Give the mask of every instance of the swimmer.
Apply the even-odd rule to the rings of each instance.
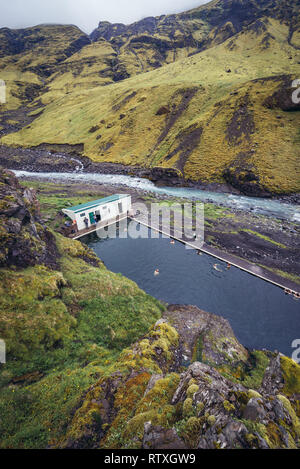
[[[175,241],[173,240],[171,240],[170,244],[173,245],[175,245]]]
[[[197,255],[200,256],[204,255],[203,254],[201,251],[197,251]]]
[[[227,270],[230,270],[231,266],[232,265],[228,263],[227,266]]]
[[[154,273],[155,276],[158,276],[160,273],[159,269],[156,269]]]
[[[214,268],[216,271],[221,272],[223,271],[218,268],[219,265],[218,264],[214,264],[213,268]]]

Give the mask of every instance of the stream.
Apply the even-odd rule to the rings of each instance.
[[[158,187],[153,183],[146,179],[124,175],[89,173],[84,173],[79,171],[75,173],[32,172],[16,170],[12,170],[18,178],[26,177],[58,181],[62,181],[68,183],[82,183],[86,182],[129,187],[130,188],[152,193],[193,200],[199,200],[203,202],[211,202],[219,205],[223,205],[238,210],[251,211],[255,213],[286,220],[296,223],[300,223],[300,206],[286,203],[275,199],[257,198],[231,194],[206,191],[192,188],[178,187]]]

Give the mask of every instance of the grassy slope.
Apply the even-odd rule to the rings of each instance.
[[[70,241],[57,234],[57,242],[61,256],[60,263],[60,272],[50,271],[46,267],[38,266],[16,272],[8,269],[0,269],[0,289],[1,293],[0,320],[0,337],[6,340],[8,355],[8,364],[0,369],[0,407],[1,411],[0,434],[0,447],[43,447],[51,437],[58,437],[63,430],[73,407],[77,404],[82,393],[91,383],[97,374],[102,373],[116,358],[122,349],[141,337],[160,316],[161,312],[160,304],[140,290],[133,282],[119,275],[111,273],[102,264],[98,268],[88,264],[83,259],[92,259],[93,255],[78,242]],[[44,375],[43,379],[36,384],[33,383]]]
[[[270,110],[263,106],[264,99],[272,95],[280,85],[280,80],[250,81],[259,78],[288,74],[297,77],[297,51],[287,43],[288,27],[275,20],[265,20],[265,26],[262,30],[241,32],[233,38],[192,57],[181,60],[151,72],[138,75],[122,82],[108,86],[89,89],[82,84],[67,95],[63,94],[66,84],[61,81],[70,77],[59,76],[51,83],[49,92],[43,95],[42,100],[49,104],[41,117],[18,133],[6,136],[1,141],[6,144],[32,146],[42,143],[84,143],[85,154],[96,161],[107,161],[134,165],[176,167],[188,178],[206,181],[222,181],[222,174],[225,168],[235,163],[240,153],[247,153],[245,167],[252,166],[265,187],[274,192],[291,192],[299,190],[298,160],[299,156],[297,141],[300,115],[296,112],[287,113],[276,109]],[[226,137],[228,126],[243,101],[247,94],[249,114],[255,130],[249,135],[242,133],[235,143]],[[161,105],[167,105],[175,116],[173,120],[167,115],[155,115]],[[202,138],[186,139],[194,130],[202,128]],[[262,41],[268,33],[274,37],[267,48]],[[194,93],[181,108],[185,93]],[[91,78],[88,74],[86,79],[88,83]],[[96,131],[90,131],[96,125]]]
[[[5,80],[7,89],[7,101],[5,106],[1,106],[1,110],[15,109],[27,102],[36,97],[30,91],[31,85],[39,86],[42,89],[45,85],[48,74],[54,72],[58,64],[67,59],[70,53],[70,47],[81,38],[85,36],[83,32],[75,26],[55,25],[41,25],[35,27],[22,30],[9,30],[8,36],[14,36],[14,40],[7,39],[6,28],[0,29],[0,73],[1,79]],[[16,54],[10,53],[10,47],[20,44],[25,49]],[[26,87],[27,91],[28,96],[26,96]]]

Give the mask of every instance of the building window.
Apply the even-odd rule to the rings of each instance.
[[[86,216],[86,215],[87,214],[84,213],[80,214],[80,218],[81,216],[82,218]]]
[[[122,203],[120,203],[118,204],[119,212],[120,213],[124,212],[123,211],[123,207]]]

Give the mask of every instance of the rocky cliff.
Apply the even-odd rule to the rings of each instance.
[[[290,0],[283,3],[276,0],[265,0],[258,2],[251,0],[219,0],[210,2],[197,8],[180,14],[168,15],[163,15],[159,17],[149,17],[130,25],[114,24],[102,20],[90,36],[93,42],[104,39],[109,42],[118,53],[119,79],[129,76],[133,73],[133,63],[127,65],[129,56],[134,57],[135,73],[153,69],[187,56],[193,55],[222,42],[249,28],[259,29],[259,19],[266,17],[277,19],[289,25],[289,38],[291,42],[299,26],[299,12],[294,1]]]
[[[168,308],[164,315],[143,339],[127,350],[123,351],[119,361],[112,366],[108,377],[103,377],[93,385],[83,399],[63,439],[58,445],[65,448],[103,448],[186,449],[299,448],[300,438],[299,401],[300,381],[300,367],[286,357],[267,352],[249,352],[238,343],[228,323],[221,318],[204,312],[195,307],[174,305]]]
[[[53,234],[45,227],[39,213],[39,205],[34,191],[29,189],[22,189],[13,173],[0,171],[0,266],[1,267],[15,267],[22,268],[39,264],[44,264],[51,268],[57,267],[56,261],[58,254]]]

